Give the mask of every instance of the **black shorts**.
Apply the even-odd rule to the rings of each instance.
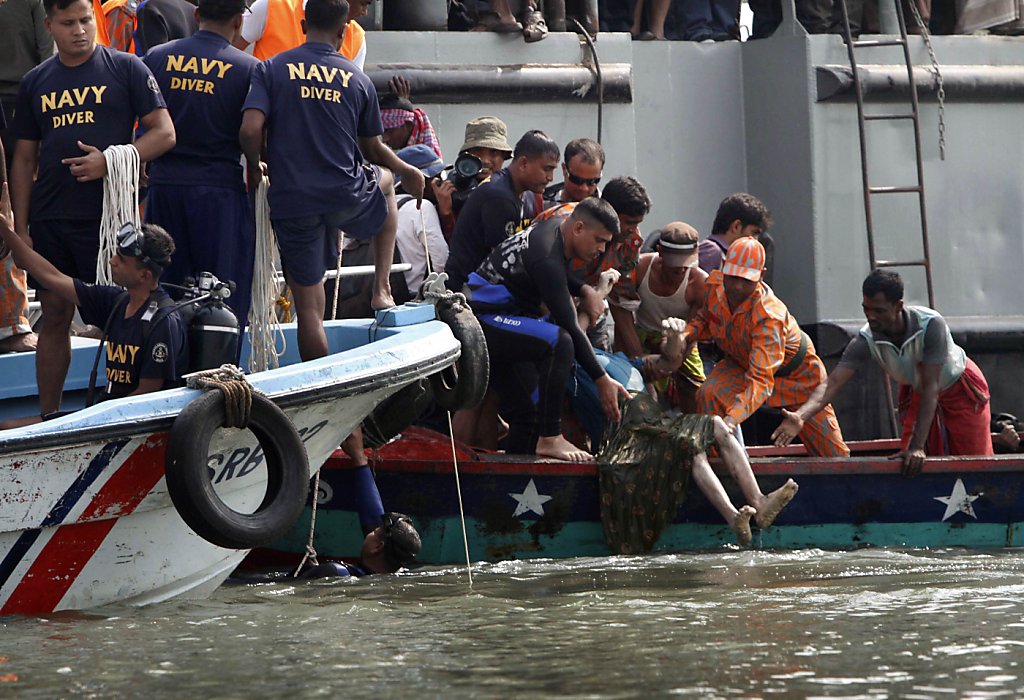
[[[301,217],[272,219],[280,253],[283,270],[294,283],[303,286],[312,286],[320,284],[326,270],[335,266],[338,254],[337,245],[338,229],[343,230],[346,236],[362,240],[370,239],[385,222],[388,212],[387,200],[380,188],[375,186],[366,199],[351,209]]]
[[[73,278],[92,284],[96,279],[96,269],[99,252],[99,240],[100,220],[82,220],[54,219],[30,223],[29,232],[34,250],[45,258],[61,272]],[[29,283],[34,289],[41,290],[46,288],[29,275]]]

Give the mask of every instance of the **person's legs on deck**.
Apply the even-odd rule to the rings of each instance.
[[[42,309],[36,354],[36,372],[39,391],[40,413],[44,415],[59,410],[63,388],[71,358],[70,327],[75,311],[73,304],[42,288],[38,282],[29,278],[30,283],[37,291]],[[88,283],[95,282],[97,261],[99,254],[99,220],[48,220],[32,223],[30,230],[34,250],[65,274]]]
[[[503,415],[509,422],[508,450],[512,452],[539,455],[578,461],[587,455],[561,436],[561,417],[562,401],[572,367],[573,351],[572,341],[568,333],[556,325],[533,318],[500,314],[480,314],[479,319],[487,341],[491,364],[491,382],[500,397]]]
[[[371,301],[371,307],[377,310],[391,308],[396,304],[391,294],[390,275],[394,252],[398,218],[393,175],[389,170],[379,168],[379,187],[386,200],[387,212],[385,220],[373,237],[372,249],[374,260],[374,289]]]

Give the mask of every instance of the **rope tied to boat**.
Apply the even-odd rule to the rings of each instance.
[[[224,394],[225,416],[225,427],[245,428],[248,424],[251,412],[254,388],[248,382],[242,369],[233,365],[225,364],[218,368],[197,372],[187,377],[186,387],[203,391],[218,389]]]
[[[109,261],[116,251],[117,245],[117,233],[123,225],[130,222],[136,226],[140,226],[138,186],[140,174],[140,156],[135,146],[131,144],[109,146],[102,152],[106,163],[107,173],[103,180],[103,203],[100,227],[99,248],[96,264],[96,284],[112,284]]]
[[[293,573],[293,578],[297,578],[308,560],[314,566],[319,566],[318,556],[314,544],[314,538],[317,510],[317,506],[320,496],[319,485],[321,470],[317,469],[314,478],[312,489],[312,495],[311,520],[308,540],[301,560]]]

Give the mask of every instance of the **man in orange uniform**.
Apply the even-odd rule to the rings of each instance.
[[[253,43],[253,55],[261,61],[305,43],[305,37],[301,24],[304,14],[305,0],[255,0],[244,17],[242,30],[234,45],[243,51]],[[363,71],[366,53],[365,31],[355,20],[368,14],[368,9],[373,0],[352,0],[344,39],[339,52]]]
[[[705,304],[688,324],[685,331],[687,343],[714,340],[726,356],[715,367],[697,394],[698,412],[722,416],[727,426],[733,429],[763,405],[790,408],[802,405],[826,378],[826,371],[809,338],[801,330],[784,305],[761,280],[765,264],[765,249],[755,238],[739,238],[730,246],[722,269],[713,271],[707,280]],[[800,437],[810,454],[830,457],[849,456],[833,408],[829,405],[804,423]]]

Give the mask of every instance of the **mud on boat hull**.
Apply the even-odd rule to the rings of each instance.
[[[765,492],[794,477],[801,491],[772,527],[755,534],[754,547],[852,549],[865,546],[994,548],[1020,545],[1024,537],[1024,461],[1014,456],[931,459],[918,478],[902,478],[897,464],[880,455],[833,459],[786,456],[753,458],[754,471]],[[596,465],[543,462],[516,456],[478,454],[461,448],[459,462],[471,557],[476,561],[544,557],[600,556],[609,554],[601,525]],[[370,459],[385,507],[413,515],[423,538],[421,561],[442,564],[465,561],[448,437],[412,428],[404,439],[384,447]],[[360,538],[355,504],[350,502],[352,465],[338,453],[322,469],[315,544],[320,555],[342,557],[358,553]],[[660,537],[654,551],[704,550],[735,543],[735,537],[692,483],[674,522]],[[286,562],[289,553],[302,552],[308,535],[309,508],[288,538],[253,554],[265,562]],[[733,502],[742,502],[737,486],[722,476]],[[893,452],[888,441],[871,445],[885,454]]]
[[[58,610],[90,608],[118,602],[145,604],[181,595],[203,596],[216,588],[248,552],[215,547],[190,530],[173,507],[164,481],[164,456],[168,431],[175,417],[199,392],[185,388],[105,403],[47,423],[0,433],[0,613],[40,614]],[[402,329],[374,330],[368,322],[338,322],[328,331],[332,341],[356,334],[364,345],[317,360],[250,375],[250,383],[282,408],[303,440],[312,473],[323,463],[347,434],[383,399],[412,381],[445,368],[459,357],[459,346],[446,325],[433,321]],[[267,489],[267,474],[260,449],[250,431],[223,428],[215,434],[208,463],[218,495],[239,512],[252,512],[262,501]]]

